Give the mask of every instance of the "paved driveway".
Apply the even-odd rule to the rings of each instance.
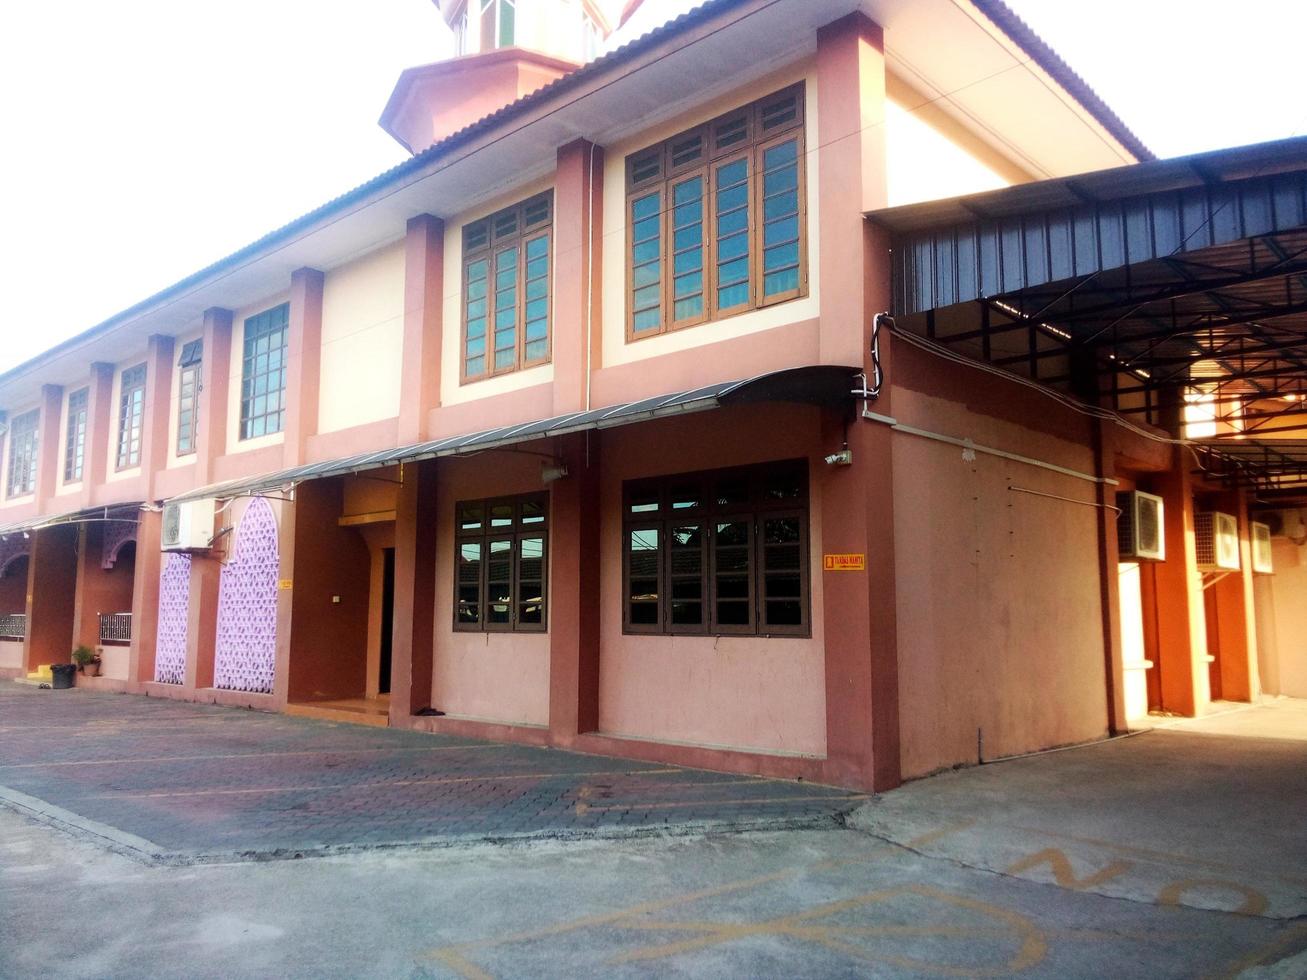
[[[853,809],[861,797],[829,788],[454,737],[354,726],[214,706],[85,691],[51,691],[7,683],[0,687],[0,797],[136,852],[169,862],[279,856],[352,848],[465,840],[634,834],[674,828],[832,825],[837,814]]]

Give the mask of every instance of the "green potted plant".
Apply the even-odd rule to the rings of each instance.
[[[80,645],[72,652],[72,657],[81,672],[90,677],[98,676],[101,664],[101,659],[92,648],[85,645]]]

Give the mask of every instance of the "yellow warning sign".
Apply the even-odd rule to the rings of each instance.
[[[293,580],[289,579],[280,579],[278,582],[278,589],[284,591],[292,589],[293,584]]]
[[[824,571],[865,571],[866,563],[865,554],[825,554],[824,559]]]

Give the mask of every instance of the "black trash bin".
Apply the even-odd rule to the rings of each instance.
[[[73,688],[76,669],[75,664],[55,664],[51,666],[52,676],[52,688],[58,690]]]

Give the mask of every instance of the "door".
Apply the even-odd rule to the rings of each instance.
[[[1149,710],[1148,673],[1153,664],[1147,659],[1140,564],[1136,562],[1119,563],[1119,598],[1125,706],[1127,723],[1146,718]]]

